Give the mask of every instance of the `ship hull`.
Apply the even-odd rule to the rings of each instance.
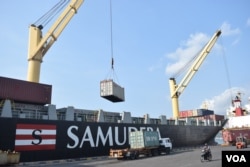
[[[214,141],[214,138],[218,132],[223,128],[219,126],[200,126],[168,125],[146,124],[109,123],[93,122],[65,121],[42,120],[30,119],[0,118],[0,150],[14,150],[21,153],[20,162],[41,161],[45,160],[66,159],[99,156],[108,156],[110,148],[124,148],[129,147],[128,135],[129,131],[142,130],[155,130],[159,131],[160,137],[168,137],[172,139],[173,147],[193,146],[202,144],[206,142]]]
[[[236,137],[241,136],[246,137],[247,140],[250,141],[250,115],[245,115],[241,116],[232,116],[228,118],[228,122],[225,125],[224,129],[222,130],[222,134],[223,140],[225,144],[234,145],[236,142]]]

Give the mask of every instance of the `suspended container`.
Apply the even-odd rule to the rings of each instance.
[[[112,79],[108,79],[110,80],[104,80],[100,82],[100,96],[112,102],[123,102],[125,100],[124,89],[124,88],[115,83]]]

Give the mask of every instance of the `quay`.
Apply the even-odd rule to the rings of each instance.
[[[178,148],[173,150],[170,155],[166,155],[151,157],[141,157],[135,160],[123,160],[111,159],[106,156],[89,158],[77,159],[64,160],[46,161],[37,162],[21,163],[14,166],[22,166],[37,167],[41,166],[46,167],[69,167],[67,166],[76,167],[82,166],[93,167],[101,167],[105,166],[114,167],[122,167],[126,166],[143,167],[151,166],[164,167],[174,167],[178,166],[185,167],[199,167],[203,166],[210,167],[222,167],[222,151],[235,151],[237,150],[235,146],[226,146],[219,145],[215,146],[211,146],[211,149],[213,157],[212,161],[208,162],[200,162],[201,147]],[[249,147],[241,151],[250,151],[250,147]]]

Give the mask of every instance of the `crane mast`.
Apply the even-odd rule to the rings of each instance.
[[[179,112],[179,106],[178,99],[181,94],[187,86],[191,80],[192,78],[198,70],[201,65],[214,45],[221,33],[221,31],[219,30],[215,32],[215,33],[199,54],[197,58],[194,61],[191,67],[178,85],[176,82],[175,78],[169,78],[170,92],[172,104],[173,116],[174,118],[178,118]]]
[[[28,68],[27,81],[35,82],[39,83],[41,64],[44,56],[49,49],[57,39],[74,15],[75,15],[82,4],[84,0],[71,0],[71,1],[48,31],[43,38],[42,33],[42,27],[40,26],[36,26],[32,24],[29,28],[29,35],[28,54]]]

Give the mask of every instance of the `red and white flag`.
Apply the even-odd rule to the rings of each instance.
[[[56,143],[56,125],[52,125],[34,124],[17,124],[16,131],[15,147],[15,151],[22,151],[41,150],[51,150],[55,149]]]

